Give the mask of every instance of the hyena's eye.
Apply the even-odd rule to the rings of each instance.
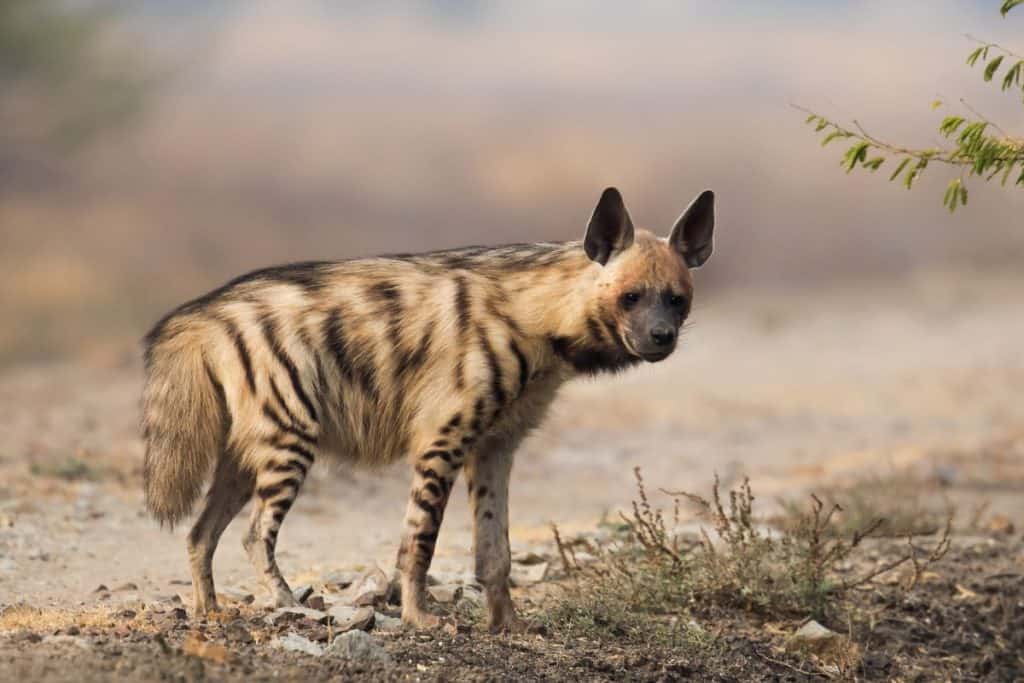
[[[621,300],[623,308],[631,308],[639,302],[641,298],[641,293],[633,291],[622,294]]]
[[[672,294],[669,298],[669,305],[676,308],[680,308],[684,307],[687,302],[687,298],[682,295],[676,294]]]

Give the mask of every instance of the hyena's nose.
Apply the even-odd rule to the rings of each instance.
[[[672,327],[665,325],[657,325],[651,329],[651,336],[655,344],[659,346],[666,346],[671,344],[674,342],[676,333]]]

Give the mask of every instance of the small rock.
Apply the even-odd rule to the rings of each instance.
[[[355,629],[367,631],[374,627],[375,613],[373,607],[357,607],[338,605],[330,609],[329,614],[333,619],[333,626],[336,631],[342,633]]]
[[[314,622],[324,624],[330,619],[329,615],[325,612],[304,607],[298,606],[296,607],[285,607],[277,609],[269,615],[265,617],[265,622],[271,625],[303,619],[309,619]]]
[[[465,586],[458,601],[459,605],[466,604],[475,607],[480,607],[485,603],[484,595],[480,590],[473,586]]]
[[[374,622],[373,631],[394,632],[401,630],[403,626],[402,622],[400,618],[391,617],[379,612],[375,612],[374,617]]]
[[[309,639],[316,642],[324,643],[328,641],[331,634],[327,626],[317,625],[305,630],[305,636]]]
[[[181,607],[176,607],[170,611],[170,615],[173,619],[181,621],[187,620],[187,613],[185,609]]]
[[[254,595],[242,589],[231,587],[227,587],[218,592],[218,599],[222,598],[229,602],[245,604],[252,604],[254,601]]]
[[[373,661],[388,664],[392,662],[391,656],[379,643],[376,639],[363,631],[355,630],[337,636],[327,649],[327,654],[357,661],[369,662]]]
[[[241,620],[236,620],[225,626],[225,636],[228,641],[238,643],[247,644],[253,642],[253,638],[245,622]]]
[[[343,603],[355,606],[372,606],[386,601],[389,584],[387,576],[377,567],[360,576],[345,592],[341,599]]]
[[[543,563],[532,565],[513,565],[510,576],[510,580],[513,586],[520,587],[532,585],[544,580],[549,566],[549,562],[541,562]]]
[[[136,617],[137,613],[134,609],[124,609],[117,613],[117,617],[124,619],[132,619]]]
[[[511,555],[511,561],[518,564],[530,566],[540,564],[546,562],[546,558],[533,551],[519,551]]]
[[[113,589],[114,592],[133,591],[137,591],[138,587],[135,583],[131,582],[127,582]]]
[[[105,585],[101,584],[92,592],[97,593],[108,592],[109,588]]]
[[[839,665],[841,670],[855,668],[860,659],[860,647],[841,634],[831,631],[814,620],[810,620],[800,627],[789,639],[786,645],[787,651],[800,653],[805,656],[810,655],[816,656],[821,662],[832,665]]]
[[[301,604],[304,604],[309,597],[313,594],[313,587],[310,585],[302,585],[292,590],[293,597]]]
[[[429,587],[427,590],[433,599],[439,603],[444,604],[450,604],[458,602],[463,593],[463,586],[454,584],[448,584]]]
[[[76,636],[81,634],[80,628],[76,625],[72,625],[68,627],[64,631],[66,635]]]
[[[314,656],[319,656],[323,654],[324,650],[323,646],[304,637],[293,633],[288,633],[275,639],[270,643],[274,647],[288,651],[300,652]]]
[[[333,591],[340,591],[345,589],[352,585],[360,576],[358,572],[347,570],[336,570],[324,575],[321,580],[326,589]]]
[[[305,603],[308,608],[322,611],[326,611],[326,604],[323,596],[315,595],[308,598]]]

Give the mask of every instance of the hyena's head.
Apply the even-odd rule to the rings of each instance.
[[[659,238],[646,230],[635,230],[620,193],[616,188],[608,188],[603,193],[590,220],[584,241],[584,248],[589,258],[602,266],[592,302],[602,321],[616,332],[631,356],[650,362],[662,361],[675,349],[681,326],[689,313],[693,295],[693,282],[689,271],[704,264],[713,252],[714,194],[705,190],[689,205],[676,222],[668,238]]]

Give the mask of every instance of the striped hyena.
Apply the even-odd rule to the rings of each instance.
[[[295,602],[273,556],[279,529],[315,459],[329,456],[368,466],[408,458],[414,470],[398,561],[404,621],[421,627],[438,621],[424,610],[425,580],[450,492],[460,470],[465,470],[473,521],[476,577],[485,588],[492,630],[506,630],[516,622],[509,593],[508,488],[513,452],[524,436],[541,421],[559,386],[574,376],[619,371],[643,361],[659,362],[673,351],[694,292],[689,269],[702,265],[712,252],[713,194],[706,190],[683,212],[666,240],[634,227],[618,191],[611,187],[602,194],[581,242],[467,248],[433,253],[294,264],[251,272],[169,313],[146,337],[142,430],[146,443],[144,482],[147,507],[159,521],[174,524],[187,515],[207,479],[212,478],[202,510],[187,539],[197,612],[216,609],[211,562],[220,535],[245,504],[255,496],[245,548],[278,606]]]

